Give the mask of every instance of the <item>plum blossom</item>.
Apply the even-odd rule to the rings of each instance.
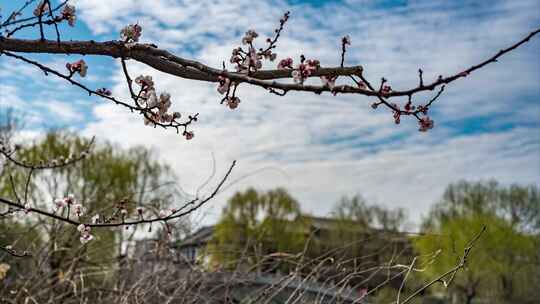
[[[248,30],[245,34],[243,38],[242,39],[242,44],[250,44],[252,43],[254,39],[258,37],[258,33],[253,30]]]
[[[78,73],[81,77],[85,77],[87,73],[88,67],[84,60],[80,60],[73,63],[68,63],[67,62],[66,67],[72,76],[74,73]]]
[[[96,92],[99,94],[106,96],[111,96],[112,94],[110,90],[106,88],[103,87],[103,88],[98,89]]]
[[[193,139],[194,135],[194,132],[192,131],[184,131],[183,134],[184,137],[185,135],[186,140],[189,140]]]
[[[303,84],[303,83],[307,78],[311,76],[313,72],[317,70],[320,66],[320,62],[317,60],[304,60],[304,58],[302,55],[302,61],[292,73],[293,79],[295,83],[299,84]]]
[[[249,51],[249,65],[255,68],[255,70],[262,68],[261,55],[259,55],[255,49],[256,48],[251,47]]]
[[[250,46],[249,50],[245,57],[241,58],[241,62],[237,63],[236,70],[239,72],[246,72],[250,71],[251,68],[256,71],[261,68],[262,68],[262,55],[259,54],[254,47]]]
[[[163,209],[159,211],[159,217],[161,218],[165,218],[171,215],[171,214],[170,210],[167,210]]]
[[[218,82],[219,84],[217,90],[220,94],[225,94],[229,89],[231,83],[229,79],[227,78],[222,76],[218,76]]]
[[[433,128],[434,124],[434,121],[429,118],[429,116],[424,116],[419,120],[419,124],[420,126],[419,131],[424,132],[428,131],[428,130]]]
[[[320,76],[321,80],[324,86],[328,86],[331,90],[335,87],[335,82],[337,78],[337,76]]]
[[[137,24],[132,24],[134,25],[129,25],[125,27],[121,30],[120,36],[122,41],[129,44],[133,44],[139,41],[139,39],[142,33],[142,28],[141,26]]]
[[[81,233],[85,231],[85,227],[87,227],[83,224],[81,224],[77,226],[77,231],[79,231]]]
[[[239,63],[237,62],[241,61],[241,53],[242,49],[241,47],[237,47],[232,50],[231,58],[230,59],[230,63]]]
[[[417,107],[417,111],[422,113],[422,114],[426,115],[428,111],[428,107],[421,105],[420,105]]]
[[[92,223],[97,224],[100,222],[100,218],[99,214],[97,214],[93,216],[92,217],[91,219]]]
[[[30,212],[31,206],[29,203],[25,203],[24,206],[24,210],[25,214],[28,214]]]
[[[392,103],[392,105],[396,110],[393,111],[393,116],[395,124],[400,124],[400,118],[401,114],[399,105]]]
[[[172,104],[170,98],[171,98],[170,94],[165,92],[160,94],[158,105],[157,104],[160,114],[162,114],[162,115],[166,113]]]
[[[151,76],[145,76],[141,75],[135,78],[135,83],[141,87],[141,91],[139,95],[140,99],[146,104],[146,108],[150,110],[157,109],[157,112],[151,111],[146,112],[144,116],[144,124],[149,125],[159,123],[170,123],[181,116],[179,112],[170,113],[168,112],[172,104],[170,94],[166,92],[161,93],[158,98],[154,85],[154,82]]]
[[[76,200],[73,194],[68,194],[64,199],[64,200],[66,204],[67,205],[71,205],[76,203]]]
[[[54,202],[54,206],[55,204],[54,210],[56,211],[66,206],[67,206],[67,204],[65,200],[66,199],[55,199]]]
[[[72,206],[81,205],[79,204],[78,204],[75,198],[72,194],[70,194],[63,198],[58,198],[54,200],[54,211],[58,211],[60,209],[65,208],[63,207],[74,205]],[[83,212],[85,211],[83,210],[82,210]]]
[[[154,87],[154,83],[151,76],[145,76],[141,75],[135,78],[135,83],[140,86],[141,86],[141,90],[146,91],[153,90]]]
[[[90,227],[87,227],[88,232],[83,233],[80,238],[81,243],[85,244],[92,240],[93,238],[93,236],[89,233]]]
[[[81,217],[86,212],[86,208],[82,206],[83,205],[79,203],[75,203],[73,206],[73,212],[76,216]]]
[[[413,103],[410,101],[408,101],[405,105],[404,107],[405,111],[410,111],[415,109],[415,106],[411,104]]]
[[[66,4],[63,9],[62,12],[62,19],[67,20],[69,25],[73,27],[75,25],[76,17],[75,13],[76,11],[75,7],[71,5],[67,4]]]
[[[83,244],[85,244],[92,240],[93,238],[94,237],[90,234],[91,228],[92,227],[82,224],[80,224],[77,228],[77,229],[81,234],[80,238],[80,242]]]
[[[268,50],[262,53],[261,54],[264,58],[265,59],[269,60],[273,62],[277,57],[277,54],[272,52],[271,50]]]
[[[286,69],[293,69],[293,59],[291,58],[285,58],[280,61],[277,66],[277,69],[281,70]]]
[[[383,85],[381,89],[381,93],[384,95],[387,95],[392,91],[391,86],[387,85]]]
[[[240,102],[240,98],[236,97],[230,97],[228,98],[227,99],[227,106],[232,110],[236,109],[238,106]]]
[[[147,91],[143,96],[146,98],[146,103],[148,108],[152,109],[157,107],[159,103],[156,91],[152,89],[152,90]]]
[[[43,0],[36,6],[36,7],[34,11],[33,12],[34,16],[38,17],[42,15],[47,11],[49,10],[49,4]]]

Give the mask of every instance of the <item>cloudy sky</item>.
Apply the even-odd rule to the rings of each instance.
[[[50,128],[66,128],[114,142],[123,147],[142,145],[152,149],[175,169],[180,187],[193,194],[216,169],[214,184],[234,159],[239,161],[227,189],[197,215],[196,220],[206,224],[216,220],[224,203],[232,192],[252,186],[262,189],[284,186],[300,201],[305,211],[318,215],[326,215],[340,196],[359,193],[372,202],[392,207],[397,206],[407,209],[412,221],[417,222],[440,197],[447,184],[461,179],[474,180],[496,179],[503,183],[540,184],[540,38],[535,39],[499,61],[449,86],[432,110],[436,128],[427,133],[419,133],[416,121],[405,119],[396,126],[389,111],[370,109],[371,99],[359,96],[339,96],[290,93],[283,97],[268,94],[264,89],[241,86],[238,91],[242,101],[238,110],[232,111],[222,105],[214,84],[178,79],[133,62],[128,63],[131,73],[152,75],[159,91],[169,91],[173,97],[173,110],[185,113],[200,112],[200,121],[194,126],[195,138],[188,142],[174,132],[145,127],[141,118],[123,109],[87,95],[51,77],[6,58],[0,58],[0,108],[11,107],[24,114],[27,134],[39,134]],[[423,68],[426,80],[459,72],[517,41],[540,25],[540,2],[535,0],[497,1],[380,1],[361,0],[325,1],[267,1],[93,0],[76,0],[79,19],[75,29],[62,26],[63,39],[92,39],[101,41],[115,39],[123,26],[136,22],[143,26],[143,42],[152,42],[181,56],[198,60],[215,67],[228,58],[246,30],[254,28],[264,38],[270,35],[284,11],[291,11],[291,16],[277,48],[278,58],[306,56],[319,59],[324,67],[339,65],[341,36],[351,35],[352,45],[347,55],[346,64],[364,66],[366,76],[373,81],[386,77],[394,88],[403,89],[417,85],[417,68]],[[128,94],[118,61],[107,58],[85,57],[90,66],[86,83],[92,87],[109,87],[116,96],[127,99]],[[80,56],[43,56],[32,56],[58,68]],[[1,1],[0,5],[5,13],[20,1]],[[22,33],[20,37],[37,37],[35,30]],[[419,101],[430,97],[422,94]]]

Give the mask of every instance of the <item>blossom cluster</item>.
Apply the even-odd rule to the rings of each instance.
[[[161,93],[158,98],[154,84],[154,82],[151,76],[145,76],[141,75],[135,78],[135,83],[140,86],[140,91],[135,102],[141,102],[146,111],[143,124],[148,125],[159,123],[171,124],[181,117],[180,112],[170,112],[169,110],[172,104],[170,94],[166,92]],[[185,130],[182,134],[188,141],[194,137],[194,132]]]
[[[239,97],[233,96],[226,98],[226,105],[232,110],[236,109],[241,101]]]
[[[139,41],[140,37],[142,33],[142,28],[140,25],[136,24],[132,24],[127,26],[122,29],[120,33],[120,37],[122,41],[128,44],[133,44]]]
[[[277,68],[281,70],[293,70],[291,74],[295,83],[299,84],[303,84],[306,79],[311,76],[313,72],[317,70],[320,66],[319,60],[314,59],[310,59],[306,60],[303,54],[301,58],[300,62],[296,68],[293,68],[293,58],[287,58],[283,59],[278,63]],[[324,84],[333,86],[335,81],[336,77],[325,77],[324,80],[321,76]]]
[[[267,47],[256,49],[254,45],[254,41],[259,35],[255,30],[248,30],[241,39],[242,45],[248,46],[246,51],[241,47],[233,48],[229,62],[236,65],[236,71],[248,73],[251,71],[256,71],[262,68],[262,59],[273,61],[277,58],[277,54],[272,50],[275,49],[277,40],[283,28],[289,17],[289,12],[286,12],[280,19],[280,27],[274,30],[275,36],[273,39],[269,38],[266,39]]]
[[[238,47],[232,50],[232,54],[230,59],[230,63],[236,64],[236,68],[237,72],[243,72],[256,71],[262,67],[262,63],[261,59],[264,57],[262,53],[257,52],[257,51],[253,45],[253,40],[258,37],[258,33],[252,30],[247,31],[242,39],[242,43],[248,46],[248,50],[244,51],[242,47]],[[271,53],[269,57],[275,59],[276,55],[275,57]],[[267,52],[264,53],[267,54]]]
[[[170,94],[166,92],[161,93],[158,98],[157,94],[155,90],[153,81],[151,76],[144,76],[140,75],[135,79],[135,83],[141,87],[141,91],[139,96],[144,103],[147,109],[152,110],[158,110],[155,112],[151,112],[151,120],[145,117],[145,125],[151,124],[152,122],[171,123],[175,118],[180,118],[180,112],[168,113],[169,109],[172,103]]]
[[[93,237],[90,233],[91,231],[91,227],[84,224],[80,224],[77,228],[77,229],[80,233],[80,241],[82,244],[86,244],[87,243],[93,239]]]
[[[423,116],[425,117],[420,118],[419,123],[420,126],[419,131],[424,132],[425,132],[434,127],[434,121],[429,118],[431,117],[427,116]]]
[[[61,15],[57,16],[52,19],[53,22],[60,22],[67,19],[68,24],[73,27],[76,21],[76,10],[74,6],[67,4],[65,4],[61,13]],[[34,16],[39,17],[43,16],[46,12],[50,11],[49,1],[41,0],[33,11]]]
[[[383,85],[381,88],[381,93],[384,95],[388,95],[392,90],[391,86],[387,85]]]
[[[217,90],[220,94],[224,94],[228,92],[230,88],[231,84],[230,78],[229,80],[228,78],[221,76],[219,76],[218,79],[218,86]]]
[[[73,27],[75,25],[76,19],[76,10],[74,6],[67,4],[66,4],[63,9],[61,13],[61,20],[67,20],[68,24]]]
[[[419,128],[418,130],[421,132],[426,132],[434,127],[434,121],[427,115],[428,107],[420,105],[416,108],[410,101],[405,104],[404,109],[406,115],[416,115],[416,113],[420,113],[424,115],[423,117],[419,118],[416,116],[418,118]],[[399,124],[402,113],[399,105],[392,103],[391,105],[393,108],[393,116],[395,124]],[[376,109],[379,103],[373,103],[372,106],[373,109]]]
[[[73,63],[67,63],[66,66],[67,70],[70,72],[70,76],[76,73],[78,73],[81,77],[85,77],[87,73],[88,67],[84,60],[81,59]]]
[[[293,69],[293,59],[291,58],[285,58],[287,59],[283,59],[278,63],[277,68],[281,70],[286,69]]]
[[[303,55],[301,58],[301,62],[292,73],[292,76],[295,83],[302,84],[307,78],[311,76],[313,72],[317,70],[320,66],[320,62],[317,60],[304,60],[304,59]]]
[[[320,78],[324,86],[326,86],[332,90],[335,86],[335,81],[337,80],[338,76],[321,76]]]
[[[224,103],[232,110],[236,109],[241,101],[239,97],[235,96],[234,95],[234,91],[232,96],[229,96],[231,86],[235,85],[227,78],[219,75],[218,80],[218,86],[217,91],[221,94],[226,96],[222,99],[222,103]]]
[[[86,208],[82,206],[82,204],[78,202],[72,194],[70,194],[63,198],[59,198],[54,200],[54,210],[57,211],[62,209],[66,207],[68,207],[74,215],[80,217],[84,215],[86,211]]]

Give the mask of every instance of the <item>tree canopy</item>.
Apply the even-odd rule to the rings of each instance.
[[[425,274],[429,276],[442,273],[458,263],[472,236],[486,226],[486,231],[477,242],[464,271],[456,275],[451,291],[455,296],[468,303],[477,298],[489,299],[494,303],[527,302],[539,298],[538,290],[540,267],[539,261],[540,239],[537,228],[538,189],[534,186],[502,186],[494,181],[473,183],[463,181],[449,185],[440,202],[434,206],[424,223],[425,235],[416,239],[415,246],[426,261],[437,255],[436,262],[429,266]]]
[[[245,191],[234,194],[224,209],[220,220],[216,226],[214,243],[210,247],[211,256],[215,263],[223,264],[228,267],[235,265],[240,261],[245,261],[249,264],[255,265],[264,259],[266,255],[278,252],[285,252],[291,254],[299,253],[303,247],[309,232],[306,223],[301,217],[299,204],[286,190],[279,188],[263,192],[251,188]]]

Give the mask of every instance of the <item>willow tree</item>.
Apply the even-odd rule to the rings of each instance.
[[[468,248],[471,232],[486,230],[477,242],[470,257],[474,262],[468,264],[464,271],[454,276],[450,292],[468,304],[476,298],[487,299],[494,303],[526,302],[538,298],[539,294],[536,287],[540,281],[540,268],[538,252],[540,252],[540,235],[535,227],[538,222],[538,189],[534,186],[521,186],[517,185],[503,186],[494,181],[473,183],[462,181],[448,187],[441,201],[435,205],[425,221],[423,231],[427,235],[417,238],[415,244],[423,259],[431,259],[435,253],[438,260],[426,269],[427,277],[441,273],[460,262],[463,248]],[[445,280],[450,281],[450,275]],[[523,215],[517,218],[516,214]]]
[[[23,201],[42,210],[51,210],[55,216],[82,221],[106,223],[117,220],[121,221],[133,214],[138,214],[137,208],[144,207],[148,213],[157,213],[169,206],[171,199],[179,196],[172,187],[164,187],[176,179],[169,167],[158,162],[149,150],[139,147],[123,150],[106,143],[93,143],[92,140],[79,137],[73,134],[58,132],[51,132],[31,146],[17,146],[17,154],[24,163],[40,163],[41,159],[62,155],[82,155],[89,145],[93,145],[93,153],[85,156],[85,161],[69,166],[60,167],[52,171],[34,170],[8,164],[0,178],[0,191],[1,195],[15,201]],[[103,230],[92,236],[92,242],[87,246],[82,245],[85,241],[80,234],[61,221],[29,212],[21,222],[16,218],[10,217],[4,218],[1,223],[0,241],[13,245],[7,250],[17,250],[12,253],[33,256],[25,265],[26,269],[32,265],[35,271],[24,271],[16,266],[11,259],[5,260],[12,265],[10,272],[18,274],[19,279],[4,286],[10,289],[23,287],[26,280],[34,282],[25,288],[38,290],[46,286],[74,280],[77,276],[88,275],[87,283],[114,278],[116,273],[114,269],[123,255],[122,245],[126,245],[125,238],[132,238],[136,230]],[[71,193],[77,193],[78,197],[65,208],[61,208],[55,202],[55,198],[72,197]],[[39,283],[27,276],[39,273],[46,277]],[[5,216],[17,211],[14,209],[7,209]],[[71,288],[64,283],[64,288]]]
[[[260,263],[268,261],[269,255],[281,253],[294,255],[301,252],[309,234],[309,223],[302,218],[298,202],[284,189],[280,188],[263,192],[259,192],[251,188],[243,192],[238,192],[230,198],[223,210],[220,221],[215,227],[214,239],[207,252],[210,256],[214,267],[232,268],[240,265],[261,267]]]

